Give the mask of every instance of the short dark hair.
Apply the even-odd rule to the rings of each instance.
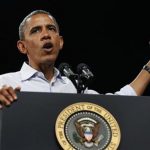
[[[26,25],[26,20],[34,15],[39,14],[46,14],[52,17],[52,19],[53,19],[59,33],[59,26],[56,20],[50,13],[50,12],[43,10],[36,10],[34,11],[33,11],[25,17],[21,23],[20,22],[19,29],[19,36],[20,40],[24,40],[25,38],[24,33]]]

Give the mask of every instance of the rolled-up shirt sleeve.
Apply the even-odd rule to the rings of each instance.
[[[133,96],[137,96],[137,95],[135,91],[130,85],[127,85],[123,87],[118,91],[117,90],[114,94],[112,93],[106,93],[106,95],[120,95]]]
[[[105,93],[105,95],[120,95],[133,96],[137,96],[137,95],[134,89],[128,84],[129,85],[126,85],[120,89],[120,90],[113,93]],[[101,94],[96,91],[87,89],[83,92],[86,94]]]

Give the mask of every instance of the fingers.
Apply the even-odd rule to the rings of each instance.
[[[16,87],[15,90],[16,92],[20,92],[21,88],[20,86]]]
[[[3,106],[3,105],[8,106],[14,101],[17,99],[16,91],[20,91],[20,87],[18,87],[14,89],[10,86],[8,86],[4,85],[0,90],[0,108],[4,107]]]

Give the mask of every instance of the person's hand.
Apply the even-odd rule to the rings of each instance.
[[[2,108],[4,106],[8,106],[17,99],[16,91],[17,92],[18,90],[19,92],[21,88],[20,87],[16,87],[14,90],[11,86],[7,86],[5,85],[1,88],[0,89],[0,108]]]

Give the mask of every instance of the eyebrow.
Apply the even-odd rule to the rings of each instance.
[[[33,27],[29,30],[30,34],[34,29],[40,29],[41,27],[42,26],[38,25]]]
[[[57,29],[55,30],[58,30],[56,25],[54,24],[47,24],[46,27],[53,27]],[[42,25],[36,25],[38,26],[34,26],[29,30],[32,31],[33,29],[40,28],[41,28]]]

